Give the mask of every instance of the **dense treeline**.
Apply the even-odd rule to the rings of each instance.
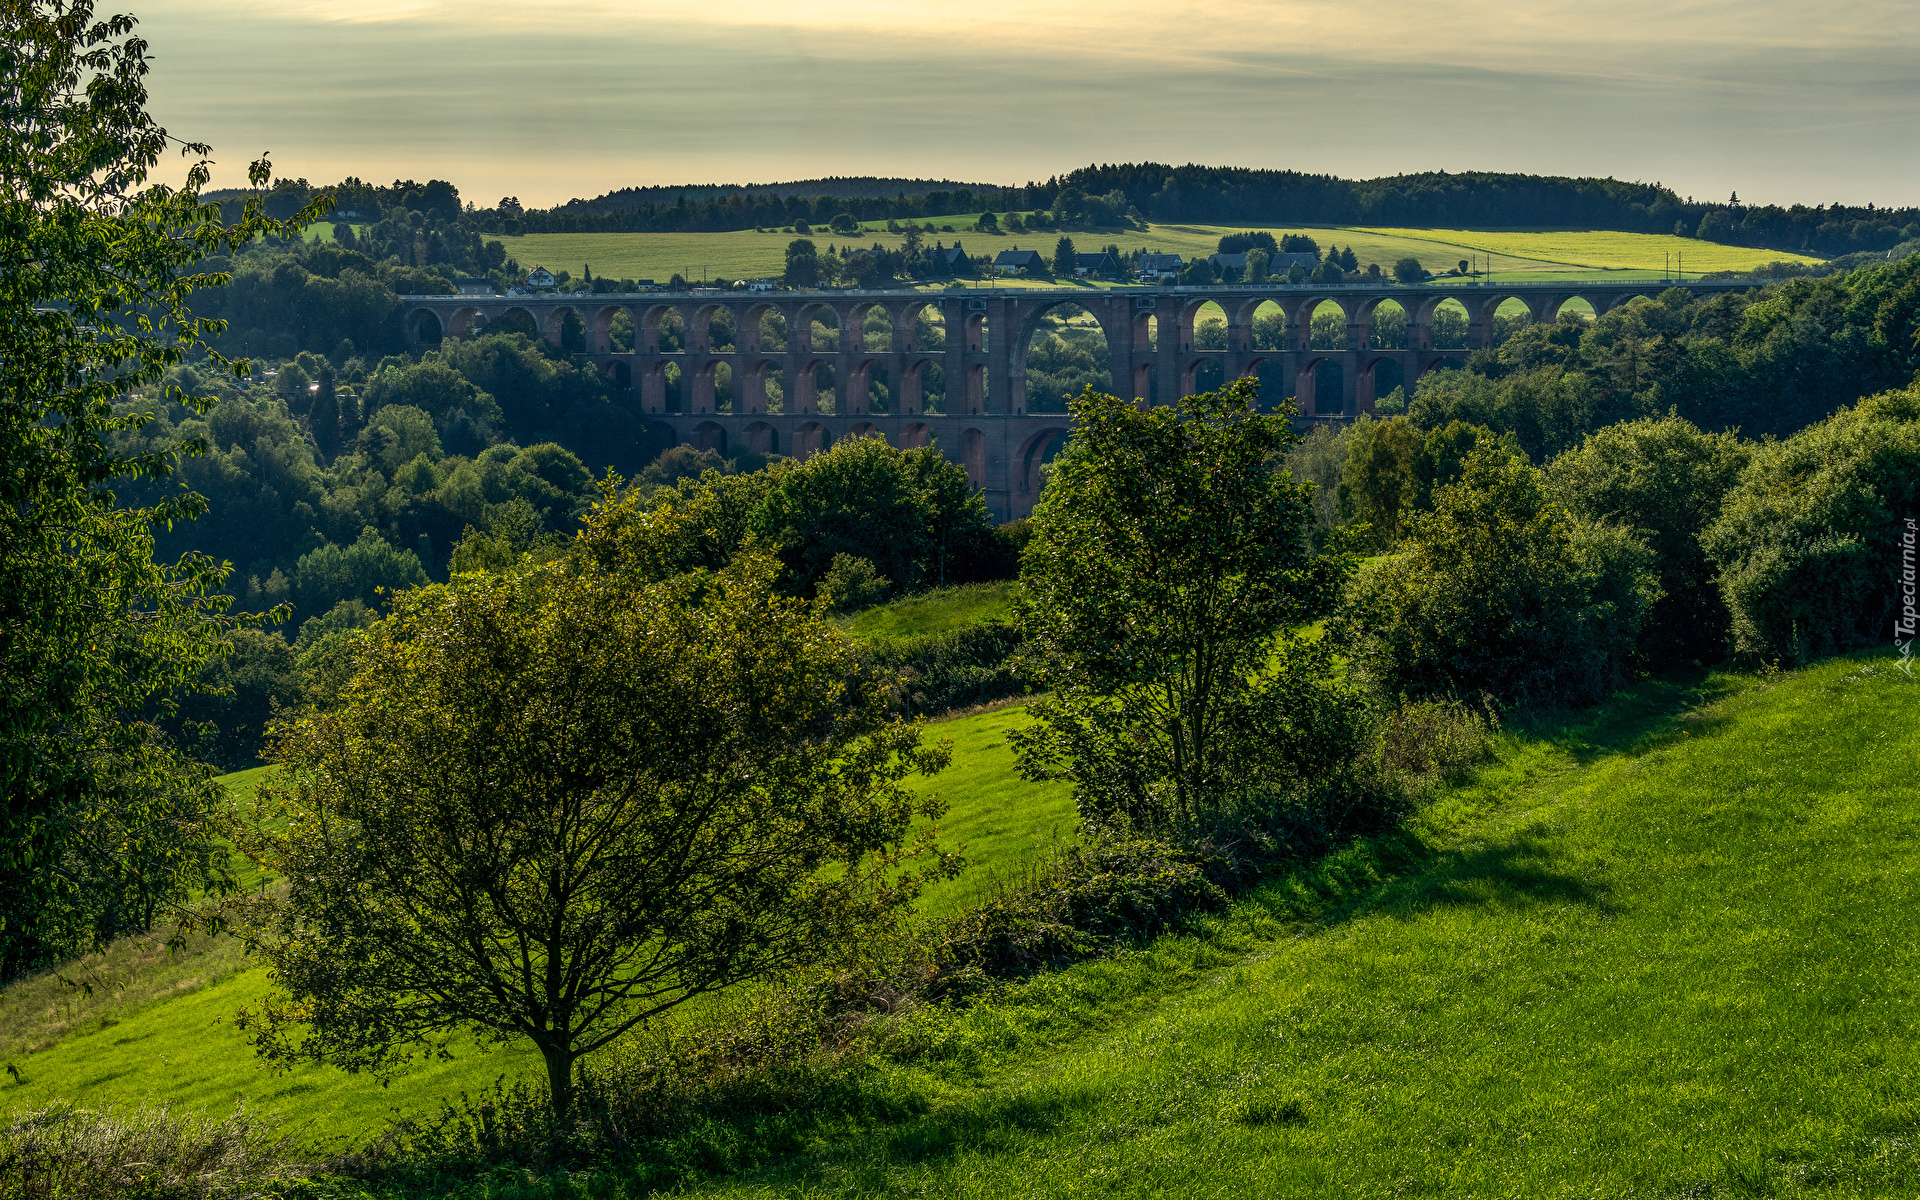
[[[447,253],[431,242],[435,223],[464,218],[466,228],[479,235],[543,232],[703,232],[829,224],[837,215],[852,220],[919,220],[980,212],[1077,212],[1089,197],[1108,201],[1080,217],[1088,224],[1114,224],[1130,212],[1157,222],[1392,225],[1425,227],[1552,226],[1677,234],[1715,242],[1830,257],[1887,249],[1920,236],[1920,208],[1832,205],[1744,205],[1735,196],[1723,203],[1683,197],[1658,183],[1489,172],[1430,172],[1362,180],[1284,170],[1141,163],[1092,165],[1019,187],[934,185],[926,181],[838,179],[792,184],[742,187],[629,188],[540,210],[507,196],[489,208],[462,207],[456,188],[443,181],[400,181],[379,189],[352,178],[334,188],[341,212],[358,221],[395,209],[427,218],[417,258]],[[313,189],[301,180],[279,183],[268,197],[271,211],[296,209]]]

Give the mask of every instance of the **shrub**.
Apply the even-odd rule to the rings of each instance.
[[[1437,490],[1434,511],[1413,519],[1405,553],[1357,576],[1329,629],[1329,637],[1384,694],[1417,696],[1490,694],[1496,698],[1593,702],[1622,681],[1636,662],[1636,641],[1648,607],[1659,594],[1650,551],[1627,530],[1574,520],[1550,498],[1540,473],[1493,445],[1481,445],[1468,458],[1460,482]]]
[[[1548,466],[1548,480],[1556,498],[1587,522],[1615,522],[1634,530],[1654,552],[1662,592],[1642,630],[1641,647],[1649,662],[1660,663],[1717,657],[1725,650],[1729,616],[1717,589],[1715,568],[1700,544],[1700,536],[1715,519],[1753,451],[1730,433],[1706,433],[1682,417],[1671,415],[1615,424],[1588,436],[1580,446],[1559,456]]]
[[[934,715],[954,709],[1020,695],[1028,689],[1011,661],[1023,642],[1017,629],[1003,622],[989,622],[948,633],[886,642],[871,646],[868,652],[876,667],[906,679],[900,698],[900,705],[913,715]]]
[[[878,603],[884,599],[891,585],[889,580],[880,575],[872,563],[863,558],[843,553],[836,555],[817,585],[818,594],[825,598],[830,608],[837,612],[848,612]]]
[[[1734,649],[1744,656],[1801,662],[1888,636],[1898,594],[1903,519],[1914,517],[1920,504],[1920,386],[1867,398],[1782,442],[1762,444],[1726,499],[1720,515],[1701,537],[1702,549],[1720,564],[1719,589],[1730,614]]]

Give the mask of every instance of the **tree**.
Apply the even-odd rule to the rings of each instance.
[[[1249,282],[1258,283],[1267,282],[1271,257],[1267,250],[1257,247],[1247,252],[1247,278]]]
[[[983,501],[968,483],[963,469],[932,447],[902,452],[878,438],[848,438],[780,475],[748,518],[746,529],[781,559],[788,569],[787,586],[797,594],[808,596],[839,554],[864,558],[898,586],[911,590],[940,574],[955,538],[990,522]]]
[[[1242,379],[1223,391],[1183,399],[1179,408],[1148,408],[1088,390],[1072,401],[1076,427],[1033,516],[1016,619],[1027,639],[1026,671],[1048,694],[1029,708],[1036,723],[1011,736],[1024,776],[1070,779],[1082,818],[1095,832],[1188,832],[1253,801],[1314,791],[1336,774],[1319,755],[1339,756],[1354,745],[1333,700],[1330,665],[1312,642],[1279,634],[1330,602],[1355,561],[1343,551],[1317,556],[1309,545],[1312,486],[1295,481],[1280,464],[1295,439],[1286,417],[1258,413],[1256,384]]]
[[[816,246],[810,239],[796,238],[788,244],[785,254],[784,281],[792,287],[805,288],[817,286],[820,282],[820,267]]]
[[[210,344],[224,326],[195,317],[188,305],[196,290],[227,283],[226,275],[193,273],[193,264],[215,251],[236,252],[263,235],[284,235],[325,213],[318,201],[285,224],[266,217],[256,192],[231,226],[198,194],[208,181],[207,146],[184,144],[191,163],[181,190],[148,183],[170,139],[145,111],[146,45],[126,15],[96,21],[88,0],[23,0],[8,7],[0,50],[0,502],[0,979],[81,951],[177,907],[193,889],[222,886],[214,836],[220,788],[168,746],[149,717],[166,714],[223,647],[226,567],[197,554],[164,566],[154,562],[154,527],[192,519],[206,508],[197,496],[175,491],[145,508],[123,507],[113,483],[167,479],[183,458],[205,452],[202,440],[143,442],[141,435],[170,401],[198,414],[214,399],[186,393],[167,373],[201,349],[211,370],[245,373]],[[264,159],[248,171],[256,189],[271,177]]]
[[[505,574],[476,574],[401,595],[391,614],[359,637],[354,673],[335,709],[280,725],[276,748],[284,770],[268,797],[288,815],[284,830],[262,823],[248,850],[292,886],[284,898],[257,901],[251,931],[283,991],[236,1019],[269,1061],[320,1061],[388,1073],[464,1029],[493,1040],[530,1039],[544,1057],[554,1117],[568,1114],[576,1061],[691,998],[831,956],[872,937],[915,897],[923,873],[903,867],[918,854],[947,871],[927,825],[942,809],[900,785],[910,774],[939,771],[948,754],[920,745],[920,726],[888,718],[889,681],[861,667],[855,647],[823,625],[821,606],[780,596],[771,559],[750,557],[716,576],[698,572],[651,584],[593,566],[591,556]]]
[[[1714,662],[1725,652],[1729,630],[1729,613],[1715,585],[1719,567],[1701,547],[1700,537],[1721,514],[1726,500],[1754,453],[1732,433],[1707,433],[1677,415],[1614,424],[1593,434],[1549,463],[1548,479],[1554,493],[1570,511],[1590,521],[1611,521],[1632,528],[1647,541],[1657,560],[1662,594],[1646,625],[1643,647],[1650,661],[1662,665],[1699,658]]]
[[[1409,256],[1397,260],[1393,265],[1392,272],[1395,279],[1402,284],[1416,284],[1425,280],[1428,274],[1417,258]]]
[[[1052,267],[1056,275],[1071,278],[1075,273],[1077,266],[1077,254],[1072,238],[1063,235],[1057,241],[1052,260]]]

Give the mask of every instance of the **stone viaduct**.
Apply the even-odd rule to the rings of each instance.
[[[568,314],[577,318],[586,340],[583,355],[622,389],[636,388],[661,440],[804,457],[845,436],[881,436],[902,449],[934,444],[966,469],[999,520],[1026,516],[1037,498],[1041,467],[1069,429],[1067,413],[1028,411],[1027,346],[1046,313],[1068,304],[1086,310],[1105,333],[1113,394],[1164,404],[1195,393],[1206,364],[1217,364],[1223,381],[1277,368],[1304,420],[1348,418],[1373,409],[1376,369],[1393,362],[1408,387],[1427,372],[1493,343],[1495,311],[1511,299],[1524,304],[1535,321],[1554,321],[1567,301],[1579,298],[1598,314],[1669,285],[1642,281],[1402,286],[1245,286],[777,292],[702,290],[632,294],[402,296],[406,327],[413,342],[466,337],[503,318],[559,344]],[[1434,312],[1448,298],[1464,304],[1469,320],[1465,347],[1434,347]],[[1375,310],[1390,300],[1408,317],[1404,348],[1372,347]],[[1312,315],[1330,301],[1345,314],[1344,347],[1312,346]],[[1226,314],[1226,349],[1195,349],[1195,319],[1209,302]],[[1270,302],[1284,314],[1284,335],[1277,346],[1256,347],[1252,336],[1255,312]],[[633,350],[614,352],[609,329],[621,311],[633,321]],[[869,379],[882,371],[892,395],[887,412],[869,412]],[[1315,385],[1321,363],[1341,366],[1341,395],[1319,395]],[[924,383],[936,363],[946,384],[939,411],[927,411]],[[817,371],[830,368],[837,398],[832,412],[820,412]],[[916,331],[923,313],[943,328],[944,344],[920,346]],[[1698,295],[1755,286],[1735,281],[1675,283]],[[716,405],[716,372],[723,363],[730,371],[732,402],[725,412]],[[661,333],[671,313],[683,331],[680,348],[663,353]],[[715,349],[710,332],[716,319],[732,323],[733,345]],[[837,346],[814,347],[814,322],[838,328]],[[679,404],[668,409],[668,366],[677,369]],[[876,310],[886,318],[886,336],[867,334],[868,319]],[[785,320],[784,342],[764,325],[775,314]],[[770,412],[768,378],[778,379],[781,403]]]

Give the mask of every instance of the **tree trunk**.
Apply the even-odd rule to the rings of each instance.
[[[571,1046],[566,1044],[544,1045],[540,1047],[545,1061],[549,1082],[551,1111],[556,1120],[564,1121],[568,1115],[572,1099],[573,1082],[570,1074],[574,1057]]]

